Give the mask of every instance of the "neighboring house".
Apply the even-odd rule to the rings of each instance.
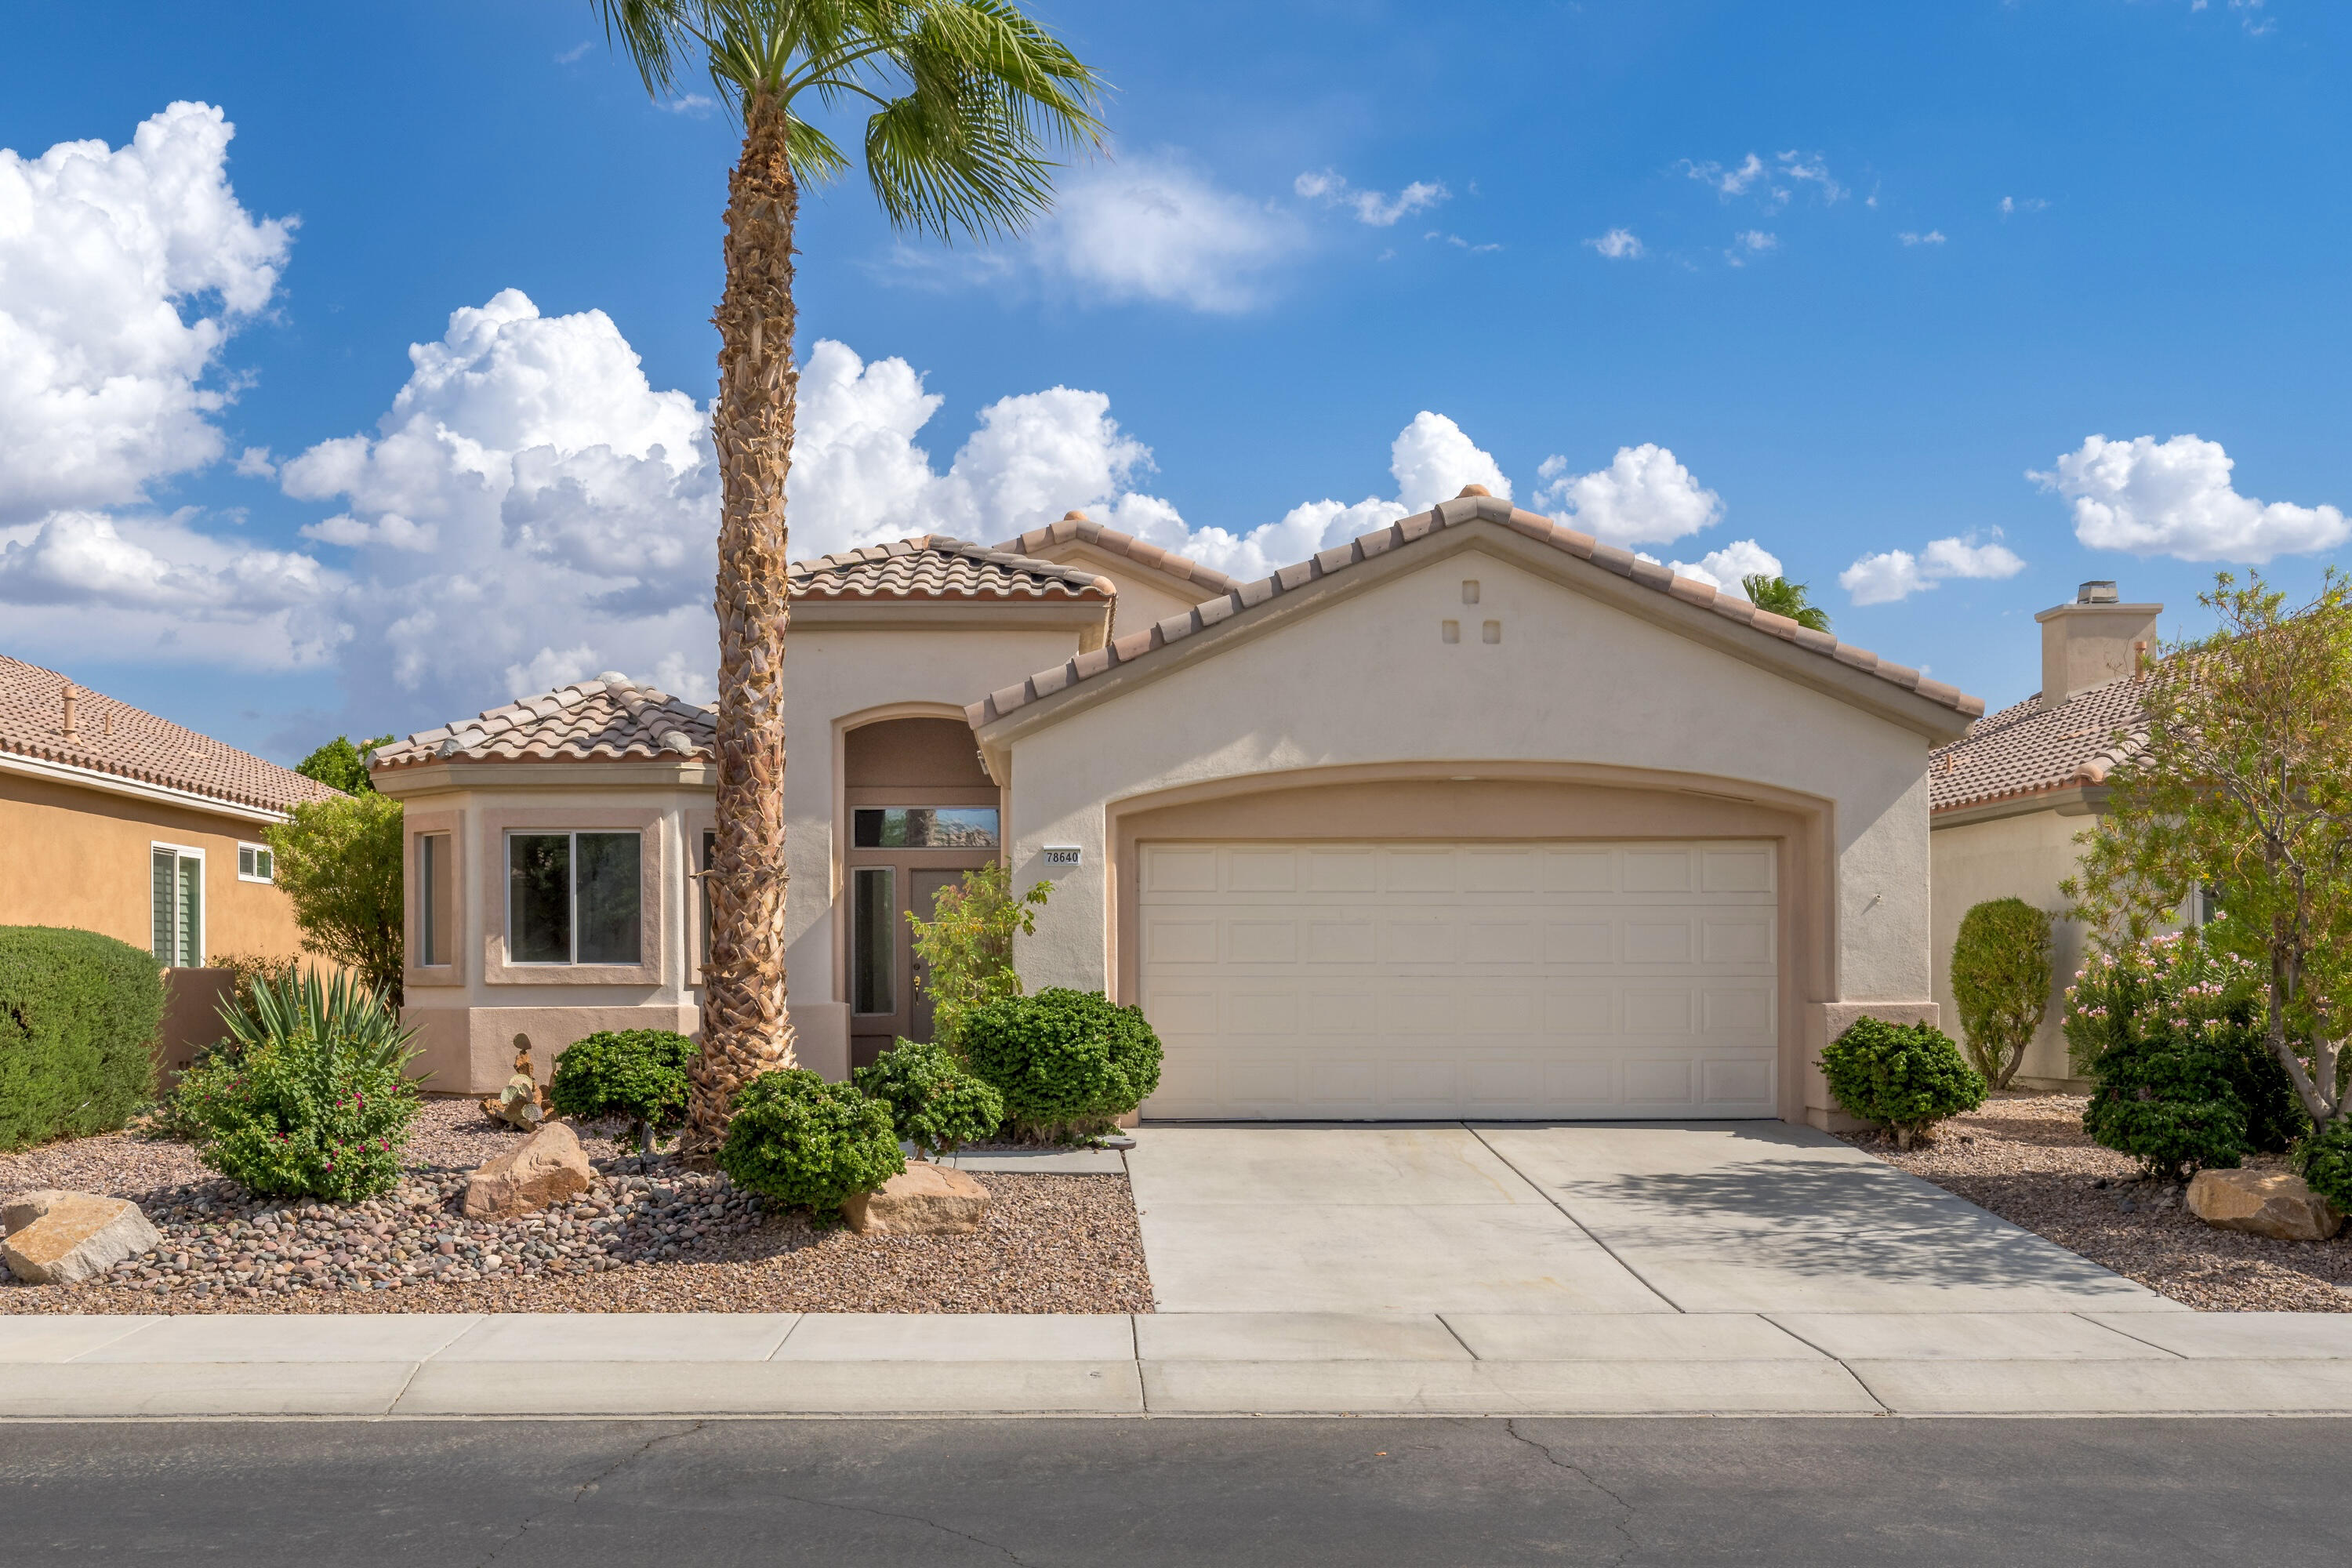
[[[152,951],[169,970],[198,968],[221,954],[297,955],[300,945],[290,903],[273,882],[274,867],[260,829],[284,819],[294,805],[337,796],[327,785],[71,682],[61,673],[0,656],[0,923],[70,927],[97,931]],[[167,1023],[167,1051],[178,1052],[175,1030],[211,1030],[208,1005],[193,999]]]
[[[833,1077],[927,1024],[904,920],[965,869],[1003,859],[1018,885],[1056,884],[1015,959],[1028,985],[1094,988],[1144,1007],[1168,1048],[1150,1117],[1832,1118],[1816,1057],[1853,1016],[1932,1019],[1927,756],[1983,710],[1957,690],[1475,490],[1246,585],[1072,517],[997,551],[930,536],[795,564],[786,668],[790,1004],[801,1059]],[[607,676],[379,750],[373,778],[410,808],[412,918],[446,935],[444,992],[411,970],[409,1001],[446,1073],[493,1087],[517,1029],[548,1047],[624,1019],[691,1028],[709,787],[710,712]],[[446,879],[417,872],[436,834],[452,858]]]
[[[2155,645],[2160,604],[2120,604],[2114,582],[2082,584],[2074,602],[2041,612],[2042,685],[2034,696],[1978,721],[1964,739],[1936,750],[1931,760],[1935,993],[1954,1035],[1960,1031],[1949,988],[1952,949],[1965,912],[1979,901],[2014,896],[2062,918],[2070,905],[2059,884],[2074,874],[2080,851],[2075,837],[2093,826],[2106,800],[2106,777],[2142,720],[2142,674]],[[2078,921],[2053,921],[2053,989],[2045,1022],[2023,1058],[2015,1084],[2023,1088],[2083,1089],[2068,1061],[2062,1024],[2064,992],[2082,963],[2084,932]]]

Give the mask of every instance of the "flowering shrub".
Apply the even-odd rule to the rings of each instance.
[[[2212,1090],[2235,1103],[2242,1132],[2217,1144],[2201,1132],[2191,1138],[2220,1157],[2197,1163],[2234,1165],[2239,1160],[2221,1152],[2241,1140],[2244,1151],[2282,1152],[2310,1127],[2286,1071],[2271,1051],[2264,1034],[2263,976],[2252,962],[2221,945],[2210,929],[2163,934],[2089,955],[2067,994],[2064,1027],[2073,1064],[2104,1089],[2119,1073],[2128,1078],[2135,1100],[2193,1099]],[[2109,1143],[2123,1152],[2162,1163],[2162,1152]],[[2214,1117],[2200,1110],[2179,1124],[2184,1127],[2214,1125]],[[2163,1067],[2156,1059],[2168,1055],[2198,1058],[2195,1064]],[[2143,1116],[2108,1118],[2111,1134]]]
[[[263,1196],[308,1196],[346,1203],[390,1191],[399,1178],[401,1150],[421,1107],[420,1096],[403,1070],[414,1056],[409,1036],[373,994],[338,979],[330,992],[314,976],[279,987],[259,983],[256,1012],[230,1020],[239,1051],[214,1053],[184,1074],[171,1103],[205,1164]]]

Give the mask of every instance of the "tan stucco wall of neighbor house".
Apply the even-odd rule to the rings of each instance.
[[[1784,1018],[1780,1097],[1784,1117],[1827,1121],[1826,1089],[1801,1054],[1834,1004],[1869,1004],[1890,1017],[1932,1016],[1927,760],[1929,745],[1958,734],[1957,715],[1903,723],[1610,603],[1578,585],[1578,563],[1477,542],[1341,573],[1298,593],[1329,598],[1248,635],[1224,635],[1199,655],[1100,677],[1103,700],[1079,701],[1091,681],[1025,721],[1019,710],[981,731],[1010,788],[1009,855],[1016,885],[1055,874],[1056,892],[1016,956],[1026,984],[1119,991],[1117,817],[1231,780],[1308,783],[1318,770],[1364,770],[1352,777],[1521,777],[1619,790],[1606,837],[1675,833],[1670,796],[1710,798],[1813,824],[1809,876],[1822,889],[1810,931],[1790,932],[1818,953],[1798,1019]],[[1042,858],[1046,845],[1079,847],[1079,868],[1049,874]],[[1387,826],[1388,836],[1427,836],[1409,818]],[[1573,814],[1561,812],[1559,837],[1580,836]],[[1807,835],[1786,827],[1772,835],[1801,849]],[[1458,622],[1459,641],[1443,641],[1444,622]]]
[[[260,842],[263,818],[239,816],[0,771],[0,924],[58,926],[94,931],[147,951],[152,943],[152,847],[159,843],[202,850],[204,862],[204,957],[242,952],[284,958],[299,952],[299,938],[289,900],[274,884],[239,879],[237,847]]]
[[[802,1063],[835,1079],[848,1076],[850,1043],[845,927],[840,912],[845,829],[842,773],[847,733],[863,724],[907,717],[948,718],[962,724],[964,705],[983,693],[1072,656],[1087,626],[1100,637],[1101,605],[1056,606],[1052,613],[1027,615],[1025,606],[975,605],[952,626],[926,629],[927,606],[910,606],[890,613],[796,605],[785,663],[789,758],[784,778],[788,868],[787,931],[791,1009]]]
[[[1932,833],[1934,994],[1956,1039],[1960,1025],[1950,985],[1952,948],[1968,909],[1989,900],[2015,897],[2053,914],[2052,993],[2044,1022],[2021,1064],[2014,1087],[2084,1091],[2088,1086],[2070,1067],[2062,1025],[2064,994],[2081,964],[2084,949],[2084,927],[2062,917],[2068,902],[2058,890],[2060,882],[2075,872],[2080,848],[2073,838],[2095,824],[2092,815],[2064,815],[2048,807],[1935,828]]]
[[[404,804],[406,880],[418,887],[418,840],[426,835],[447,834],[455,851],[446,965],[420,967],[419,900],[409,899],[404,1021],[415,1026],[429,1092],[489,1093],[511,1076],[514,1035],[529,1034],[542,1079],[563,1047],[589,1034],[606,1029],[660,1028],[693,1035],[700,1026],[694,963],[699,952],[699,900],[689,879],[692,832],[709,816],[714,770],[699,762],[453,761],[380,770],[373,775],[379,789]],[[641,833],[642,962],[635,965],[518,965],[508,963],[504,838],[509,829],[629,829]]]
[[[1214,595],[1152,570],[1130,558],[1076,539],[1038,550],[1036,558],[1087,570],[1111,580],[1117,589],[1112,636],[1123,636],[1187,610]]]

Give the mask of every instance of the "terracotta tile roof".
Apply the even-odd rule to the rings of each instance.
[[[1975,722],[1964,738],[1934,750],[1930,762],[1931,810],[1942,810],[2084,784],[2100,784],[2114,765],[2130,752],[2142,731],[2142,681],[2127,676],[2096,687],[2054,707],[2044,707],[2040,693]]]
[[[1782,616],[1758,610],[1743,597],[1671,574],[1666,567],[1483,494],[1466,494],[1283,569],[1146,628],[1128,634],[967,707],[968,721],[975,728],[1195,634],[1208,631],[1244,612],[1377,556],[1478,520],[1493,522],[1635,583],[1875,677],[1961,714],[1981,714],[1982,700],[1823,633],[1812,632]]]
[[[711,760],[715,754],[715,712],[611,672],[482,712],[478,718],[424,731],[376,748],[371,767],[380,770],[455,758],[483,761],[635,760]]]
[[[0,655],[0,752],[83,768],[281,814],[298,803],[336,797],[339,792],[295,772],[76,684],[75,739],[64,736],[63,694],[68,679],[61,673]]]
[[[923,535],[790,564],[787,572],[793,599],[824,601],[985,600],[1024,601],[1053,600],[1108,601],[1116,592],[1109,581],[1091,572],[1037,560],[1003,549],[992,549],[940,535]]]
[[[1075,540],[1130,559],[1157,572],[1197,584],[1204,597],[1229,593],[1243,585],[1240,582],[1220,572],[1087,519],[1083,513],[1073,511],[1058,521],[1028,531],[997,547],[1001,550],[1030,555]]]

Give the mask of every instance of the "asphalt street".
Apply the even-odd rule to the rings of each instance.
[[[150,1560],[267,1565],[766,1565],[1161,1564],[2342,1564],[2352,1546],[2342,1506],[2352,1426],[2344,1420],[1363,1419],[1290,1420],[77,1423],[0,1425],[0,1553],[12,1567]]]

